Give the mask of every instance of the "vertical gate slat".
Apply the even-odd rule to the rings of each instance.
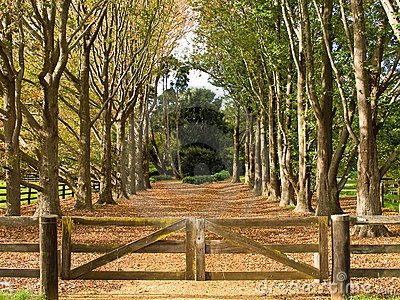
[[[195,269],[196,259],[196,233],[195,229],[196,219],[194,218],[188,218],[186,221],[186,277],[185,275],[186,280],[194,280],[196,276]]]
[[[329,228],[329,217],[325,216],[327,217],[319,217],[319,263],[320,277],[320,281],[324,280],[329,278],[329,242],[328,238]]]
[[[203,219],[197,219],[196,222],[196,242],[195,240],[196,246],[196,280],[199,281],[204,281],[205,279],[205,225],[205,220]]]
[[[69,279],[71,274],[71,242],[71,238],[73,226],[73,220],[69,217],[63,217],[62,220],[62,264],[61,277],[64,279]]]

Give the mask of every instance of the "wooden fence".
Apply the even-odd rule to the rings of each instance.
[[[383,178],[381,182],[380,189],[380,196],[381,202],[382,207],[388,202],[400,204],[400,179]],[[357,196],[357,179],[348,179],[346,184],[339,194],[342,196]]]
[[[39,253],[39,243],[24,243],[0,243],[0,253],[8,252],[31,253]],[[38,227],[39,223],[37,218],[25,217],[0,217],[0,225],[8,228],[13,227],[27,227],[31,226]],[[35,278],[39,278],[40,269],[5,269],[0,268],[0,277],[18,277]]]
[[[336,215],[332,217],[332,258],[333,262],[332,277],[332,299],[345,299],[350,292],[350,281],[351,277],[364,277],[368,278],[391,277],[400,277],[400,269],[394,268],[351,268],[350,259],[350,254],[373,254],[400,253],[400,244],[386,245],[351,245],[350,236],[350,225],[400,225],[400,216],[363,216],[351,217],[348,215]]]
[[[61,263],[58,259],[59,253],[57,246],[57,216],[46,216],[39,220],[28,217],[0,217],[0,226],[13,227],[39,226],[39,243],[0,243],[0,252],[40,252],[40,269],[0,268],[0,277],[23,277],[40,278],[42,292],[50,300],[58,298],[58,275],[64,279],[119,280],[273,280],[314,279],[324,280],[329,278],[328,255],[328,217],[299,217],[275,219],[259,218],[242,219],[166,218],[118,218],[62,217],[62,244]],[[351,245],[349,229],[351,225],[400,225],[400,216],[374,216],[352,217],[348,215],[332,215],[332,299],[344,299],[350,290],[350,277],[400,277],[400,269],[382,269],[350,268],[350,254],[400,253],[400,244],[392,245]],[[130,253],[186,253],[186,271],[167,272],[129,271],[95,271],[99,268]],[[238,254],[249,253],[261,254],[293,270],[289,271],[245,272],[215,272],[206,270],[206,258],[208,254]],[[71,242],[75,226],[105,226],[150,227],[159,229],[148,235],[125,244],[82,244]],[[259,228],[263,229],[295,227],[318,227],[318,243],[300,244],[262,244],[234,230],[236,229]],[[72,253],[102,253],[102,255],[88,262],[72,268]],[[318,264],[308,264],[291,258],[287,253],[314,253],[318,258]],[[165,238],[181,230],[185,231],[181,239],[165,240]],[[61,266],[60,275],[58,271],[59,262]],[[213,239],[206,238],[211,235]]]
[[[22,185],[21,186],[21,197],[20,201],[29,204],[33,203],[33,201],[37,200],[38,196],[38,193],[36,189]],[[74,197],[74,193],[67,184],[63,183],[60,183],[58,187],[59,195],[60,199],[65,199],[69,197]],[[0,203],[6,203],[6,187],[4,186],[0,186]],[[92,187],[93,191],[98,192],[100,187],[100,183],[97,181],[93,181],[92,183]],[[28,181],[37,181],[37,177],[36,179],[31,179]]]
[[[329,278],[328,263],[328,217],[320,217],[269,219],[258,218],[252,219],[201,219],[189,218],[185,219],[163,218],[98,218],[64,217],[62,221],[62,270],[61,274],[63,279],[73,279],[164,280],[262,280],[309,279],[313,278],[322,280]],[[186,272],[156,272],[98,271],[94,270],[130,253],[186,253]],[[77,225],[90,226],[128,226],[132,227],[147,226],[162,228],[149,235],[124,245],[99,244],[95,245],[76,244],[72,242],[73,227]],[[293,271],[253,272],[208,272],[205,268],[206,254],[223,254],[254,253],[264,255],[295,270]],[[282,244],[264,245],[231,230],[233,228],[260,228],[283,227],[296,227],[298,226],[317,226],[319,230],[319,242],[314,244]],[[101,256],[71,270],[71,253],[106,253]],[[314,253],[318,255],[318,267],[312,266],[292,259],[285,253]],[[180,230],[185,230],[185,239],[179,240],[164,240],[162,239]],[[207,240],[205,234],[206,230],[225,239],[223,240]]]
[[[0,217],[0,226],[9,228],[12,227],[28,227],[32,226],[39,227],[39,243],[0,243],[0,253],[9,252],[40,253],[39,268],[35,269],[15,268],[0,268],[0,277],[13,277],[36,278],[40,278],[40,290],[45,299],[50,300],[54,300],[58,299],[58,266],[57,233],[57,216],[44,216],[39,219],[30,217]]]

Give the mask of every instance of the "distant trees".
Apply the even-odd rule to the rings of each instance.
[[[196,174],[213,174],[225,169],[230,169],[231,161],[227,161],[227,148],[231,142],[230,129],[225,119],[225,115],[222,109],[222,97],[216,97],[212,91],[202,88],[192,88],[181,90],[178,94],[173,80],[172,85],[160,95],[159,102],[154,104],[155,108],[151,115],[152,147],[152,162],[160,174],[171,174],[178,178]]]

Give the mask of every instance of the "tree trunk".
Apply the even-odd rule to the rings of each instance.
[[[101,204],[117,204],[113,199],[112,190],[112,143],[111,139],[112,119],[111,111],[112,107],[110,102],[108,102],[104,110],[103,115],[103,129],[102,146],[101,159],[102,161],[101,170],[100,191],[98,203]]]
[[[261,122],[261,150],[262,172],[262,194],[266,196],[269,196],[270,174],[270,164],[268,154],[269,151],[268,148],[266,124],[266,115],[264,111],[262,111]]]
[[[18,34],[20,43],[17,49],[19,54],[18,61],[20,69],[18,72],[15,70],[14,63],[13,47],[14,43],[14,32],[10,30],[3,36],[3,40],[0,47],[3,54],[0,59],[3,63],[0,72],[0,92],[3,97],[3,107],[5,114],[3,121],[4,135],[4,154],[5,163],[4,167],[6,180],[6,215],[11,216],[20,216],[20,184],[21,180],[19,140],[22,123],[21,102],[21,98],[22,82],[24,74],[24,40],[22,20],[18,21]],[[4,11],[1,25],[2,29],[10,27],[11,23],[11,15],[10,11]],[[22,8],[19,0],[16,6],[18,10]]]
[[[177,179],[181,179],[184,177],[183,176],[180,153],[181,146],[180,137],[180,127],[181,109],[181,105],[182,105],[179,100],[178,95],[176,95],[177,102],[176,107],[175,116],[176,114],[175,121],[175,129],[176,147],[176,151],[177,171]]]
[[[288,133],[291,128],[291,114],[292,104],[291,100],[292,88],[292,66],[290,63],[288,66],[287,73],[286,90],[285,101],[284,103],[282,97],[277,98],[281,102],[280,107],[278,104],[278,111],[282,111],[281,115],[278,114],[281,123],[278,138],[280,135],[280,142],[278,141],[278,147],[283,147],[281,148],[280,163],[281,189],[281,199],[279,205],[280,207],[284,207],[295,204],[294,193],[294,189],[288,174],[292,174],[291,149],[291,145],[290,138]],[[279,146],[279,142],[281,145]]]
[[[251,137],[250,128],[250,113],[248,108],[246,108],[246,119],[245,138],[245,184],[249,185],[251,188],[252,184],[251,182],[250,167],[251,162],[250,155],[250,139],[251,141],[250,135]]]
[[[151,189],[151,186],[149,172],[150,155],[149,150],[149,123],[148,100],[148,93],[146,90],[146,99],[144,111],[144,161],[143,165],[144,169],[144,175],[145,185],[147,189]]]
[[[253,113],[250,113],[249,124],[249,182],[250,188],[254,188],[255,176],[255,144],[254,123],[254,118]]]
[[[10,79],[2,82],[3,90],[3,107],[7,114],[6,115],[3,122],[4,127],[5,149],[5,163],[6,187],[6,196],[7,202],[6,215],[11,216],[20,216],[20,185],[21,179],[20,164],[19,141],[19,136],[22,118],[17,110],[16,95],[16,87],[14,79]]]
[[[119,171],[120,189],[120,193],[124,198],[128,198],[127,183],[128,183],[127,178],[127,165],[128,161],[127,156],[127,147],[126,132],[125,123],[123,120],[116,122],[117,140],[117,153],[119,153],[118,158]]]
[[[169,114],[169,106],[168,97],[164,95],[163,100],[163,116],[165,132],[166,137],[165,144],[165,150],[167,158],[167,160],[170,164],[172,171],[172,172],[175,177],[179,177],[179,173],[175,165],[175,162],[172,153],[171,131],[170,127]]]
[[[254,155],[254,181],[253,192],[254,192],[256,196],[260,196],[262,192],[262,177],[261,156],[261,125],[260,118],[259,116],[256,120],[256,126],[254,140],[255,138]]]
[[[312,210],[309,204],[307,192],[307,143],[306,126],[304,102],[304,98],[303,96],[305,84],[304,67],[304,56],[300,53],[300,65],[301,69],[298,73],[297,86],[297,106],[298,128],[298,140],[299,164],[298,187],[297,198],[297,202],[296,206],[295,211],[300,212],[311,212]]]
[[[41,85],[44,87],[44,105],[42,113],[43,123],[43,131],[41,139],[41,152],[39,174],[39,183],[43,190],[39,194],[38,201],[39,205],[36,214],[41,215],[48,215],[50,214],[61,215],[58,186],[58,143],[59,139],[58,132],[58,94],[59,82],[55,82],[50,79],[49,81]]]
[[[279,200],[280,194],[280,186],[277,171],[278,173],[277,164],[277,150],[275,130],[275,108],[276,100],[273,89],[273,87],[270,83],[269,88],[268,108],[269,112],[268,125],[269,131],[268,129],[269,135],[269,150],[270,172],[270,177],[269,196],[272,201],[276,201]],[[271,79],[270,82],[274,82]]]
[[[241,104],[237,103],[237,109],[235,119],[235,124],[233,137],[234,145],[233,157],[232,178],[232,183],[239,183],[240,181],[240,128],[240,105]]]
[[[132,195],[136,195],[136,146],[135,125],[135,120],[134,113],[133,111],[129,118],[129,194]]]
[[[325,46],[322,46],[322,93],[319,104],[321,115],[317,115],[317,164],[316,181],[317,215],[326,215],[339,214],[343,212],[340,207],[339,198],[339,194],[337,190],[336,174],[330,173],[332,157],[332,132],[333,114],[332,110],[333,94],[333,82],[332,69],[327,50]],[[323,25],[327,34],[330,48],[332,47],[332,37],[331,39],[332,26],[331,22],[332,18],[332,0],[324,0],[323,15]],[[332,174],[335,177],[333,181]]]
[[[137,190],[145,190],[144,172],[143,165],[143,125],[144,119],[143,112],[144,100],[145,99],[141,98],[138,111],[139,112],[136,129],[137,131],[137,144],[136,142],[137,152],[136,162],[137,172]]]
[[[90,157],[91,133],[90,101],[89,88],[90,57],[90,49],[87,45],[86,39],[84,39],[82,69],[81,67],[80,94],[79,114],[80,124],[79,147],[78,165],[79,163],[78,182],[75,207],[79,209],[92,209],[91,173]]]
[[[354,40],[354,56],[355,78],[359,116],[359,130],[360,130],[358,154],[358,172],[357,215],[378,215],[382,214],[380,202],[380,176],[378,163],[376,137],[374,129],[372,110],[369,98],[371,92],[370,87],[369,75],[367,70],[366,49],[365,26],[363,4],[363,0],[351,0],[351,8],[353,16]],[[387,229],[382,226],[358,226],[355,232],[361,236],[374,236],[387,234]]]

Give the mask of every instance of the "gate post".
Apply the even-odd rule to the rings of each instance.
[[[335,215],[331,216],[332,222],[332,259],[333,263],[332,272],[331,297],[332,300],[340,300],[345,299],[350,293],[350,235],[349,230],[350,220],[349,215],[345,214],[341,215]]]
[[[49,215],[40,217],[40,229],[39,233],[40,241],[40,287],[41,293],[46,300],[58,300],[58,270],[57,247],[57,215]]]

